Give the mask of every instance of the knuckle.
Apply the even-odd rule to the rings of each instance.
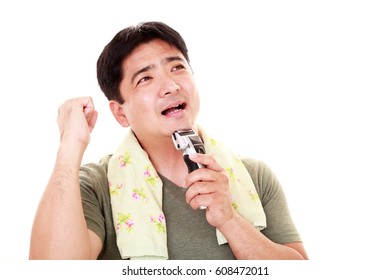
[[[213,164],[217,164],[217,162],[215,157],[212,153],[209,157],[210,158],[210,162]]]
[[[222,170],[221,173],[222,174],[221,179],[223,183],[229,183],[229,175],[227,171],[226,170]]]

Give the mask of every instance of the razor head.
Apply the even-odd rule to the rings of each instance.
[[[202,141],[198,135],[191,129],[189,130],[185,130],[175,131],[172,135],[172,139],[176,149],[178,150],[182,150],[185,154],[196,153],[200,153],[205,154],[205,149]]]
[[[172,139],[176,149],[183,151],[183,158],[188,168],[189,173],[199,168],[205,167],[201,164],[196,163],[190,160],[189,156],[190,154],[199,153],[205,154],[205,149],[202,141],[198,135],[192,130],[183,130],[181,131],[175,131],[172,135]]]

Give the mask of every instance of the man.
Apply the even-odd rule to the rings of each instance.
[[[263,163],[250,159],[238,159],[205,133],[196,123],[199,107],[199,96],[190,66],[186,45],[180,34],[165,24],[158,22],[148,22],[121,30],[105,48],[98,60],[97,71],[99,84],[109,101],[110,108],[119,125],[131,128],[129,134],[114,155],[105,156],[98,164],[89,164],[79,167],[97,118],[91,97],[82,97],[68,100],[60,107],[57,120],[60,131],[60,143],[54,169],[37,210],[31,236],[30,259],[284,259],[307,259],[304,247],[290,217],[282,189],[270,170]],[[206,166],[189,173],[182,154],[172,143],[172,132],[189,129],[198,133],[205,142],[207,154],[191,154],[191,160]]]

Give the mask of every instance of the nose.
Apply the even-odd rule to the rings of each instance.
[[[160,91],[162,96],[165,96],[170,94],[177,93],[180,89],[180,87],[178,83],[170,79],[171,80],[166,80],[162,85],[161,91]]]
[[[169,94],[178,92],[180,90],[180,86],[176,83],[177,82],[171,81],[168,85],[166,93],[163,95],[167,95]]]

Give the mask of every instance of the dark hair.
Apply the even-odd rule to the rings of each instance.
[[[161,39],[174,46],[181,52],[189,64],[188,51],[184,40],[179,33],[167,25],[161,22],[144,22],[134,26],[128,27],[118,32],[110,42],[106,45],[97,61],[97,77],[99,85],[108,100],[115,100],[122,104],[124,101],[119,90],[119,85],[123,78],[123,69],[122,65],[125,58],[130,55],[135,48],[144,43],[150,42],[155,39]]]

